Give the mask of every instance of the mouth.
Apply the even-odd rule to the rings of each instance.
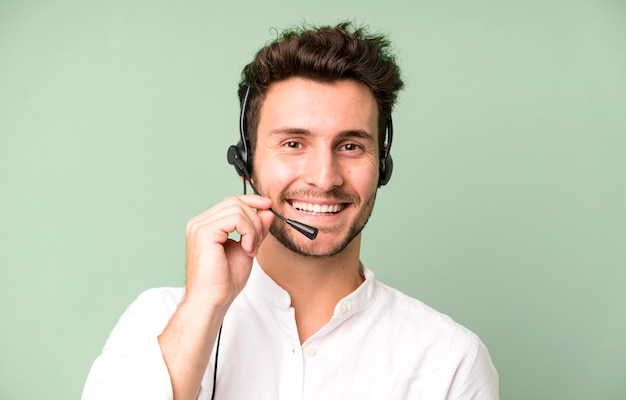
[[[339,213],[346,207],[346,203],[322,204],[302,202],[303,201],[291,201],[290,204],[297,210],[302,213],[314,216],[325,216],[334,215]]]

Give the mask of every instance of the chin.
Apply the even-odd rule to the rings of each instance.
[[[343,238],[339,240],[339,236],[335,236],[331,243],[328,237],[330,234],[320,229],[319,235],[315,240],[310,240],[291,228],[287,227],[282,221],[274,221],[270,228],[270,233],[287,249],[297,254],[308,257],[312,257],[323,258],[335,256],[343,252],[361,232],[365,225],[358,227],[352,227],[348,232],[343,234]]]

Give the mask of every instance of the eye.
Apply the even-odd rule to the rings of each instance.
[[[290,140],[283,143],[284,146],[291,149],[298,149],[302,147],[302,144],[299,142],[294,140]]]
[[[360,145],[359,144],[350,142],[351,143],[346,143],[340,146],[340,150],[344,151],[353,152],[358,152],[362,151],[363,147]]]

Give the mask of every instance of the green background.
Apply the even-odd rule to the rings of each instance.
[[[347,17],[389,34],[396,48],[407,84],[394,114],[394,177],[380,192],[374,214],[364,234],[363,260],[381,279],[451,316],[482,336],[500,373],[502,399],[626,399],[626,4],[623,0],[555,1],[448,0],[380,1],[367,0],[230,2],[149,0],[51,1],[0,0],[0,305],[0,399],[78,399],[88,370],[121,312],[142,291],[153,286],[178,286],[184,284],[184,227],[187,220],[227,196],[242,191],[235,172],[225,161],[226,148],[238,140],[238,105],[235,93],[241,67],[279,30],[301,22],[333,24]]]

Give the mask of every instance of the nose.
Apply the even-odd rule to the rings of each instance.
[[[304,178],[307,184],[314,186],[323,191],[329,191],[343,184],[343,173],[340,162],[337,157],[331,149],[321,149],[312,153],[310,158],[306,163]]]

